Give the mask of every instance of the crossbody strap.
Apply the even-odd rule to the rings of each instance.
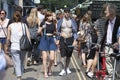
[[[0,25],[1,27],[6,37],[7,37],[7,36],[4,29],[3,28],[1,24]]]
[[[45,22],[45,27],[43,33],[44,36],[46,36],[46,27],[47,27]]]

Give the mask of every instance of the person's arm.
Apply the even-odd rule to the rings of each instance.
[[[6,53],[8,53],[9,48],[11,44],[11,40],[10,42],[11,38],[11,26],[9,25],[7,29],[7,44],[6,49]]]
[[[42,30],[46,27],[45,22],[41,22],[38,28],[37,34],[38,33],[39,35],[43,35],[43,34]]]
[[[29,29],[28,28],[26,24],[25,23],[26,33],[28,38],[30,42],[31,42]]]
[[[72,18],[72,22],[73,32],[74,40],[72,46],[76,46],[77,44],[78,35],[77,34],[77,24],[75,20],[73,19]]]

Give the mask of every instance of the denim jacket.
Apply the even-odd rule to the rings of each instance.
[[[77,25],[75,20],[73,19],[71,19],[72,24],[72,28],[73,34],[75,41],[78,37],[77,32]],[[59,19],[61,20],[58,20],[57,27],[57,38],[59,41],[60,37],[61,29],[62,22],[63,24],[63,19]]]

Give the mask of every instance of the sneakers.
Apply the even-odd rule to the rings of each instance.
[[[87,75],[89,78],[93,78],[94,75],[93,72],[88,72]]]
[[[66,73],[64,69],[62,69],[62,70],[59,74],[59,76],[65,75]]]
[[[67,74],[70,74],[71,72],[69,68],[67,68]]]
[[[60,76],[72,73],[68,67],[66,71],[64,69],[59,73],[59,77]]]

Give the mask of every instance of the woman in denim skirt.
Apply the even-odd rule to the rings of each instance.
[[[42,21],[38,30],[38,33],[41,33],[41,37],[39,47],[38,45],[38,50],[39,48],[42,52],[43,60],[44,72],[44,76],[45,78],[51,75],[52,75],[52,68],[51,68],[54,63],[54,58],[55,52],[57,48],[56,44],[55,43],[53,35],[54,36],[56,32],[56,22],[53,21],[52,13],[50,12],[46,12],[44,21],[43,22]],[[49,53],[50,60],[49,62],[48,69],[46,64],[47,62],[47,57]]]

